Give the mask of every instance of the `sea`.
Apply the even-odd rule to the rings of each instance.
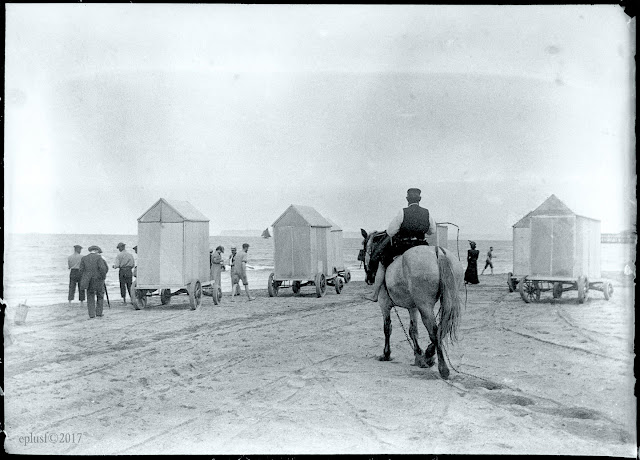
[[[111,268],[118,252],[116,245],[120,242],[125,243],[129,252],[133,253],[131,248],[137,244],[137,235],[79,234],[5,234],[3,274],[3,299],[6,305],[15,306],[25,301],[28,305],[51,305],[67,301],[69,272],[66,258],[73,253],[73,246],[77,244],[83,246],[82,255],[88,254],[87,247],[97,244],[103,251],[103,256]],[[210,249],[221,245],[225,247],[225,257],[230,255],[230,246],[235,245],[240,249],[243,243],[249,243],[248,277],[250,289],[267,289],[269,275],[274,269],[274,249],[273,238],[238,236],[210,236]],[[512,271],[513,251],[512,241],[490,240],[475,240],[481,255],[478,266],[480,272],[484,265],[484,256],[490,246],[494,247],[494,274],[502,275]],[[622,271],[625,265],[635,261],[635,245],[610,243],[602,243],[602,271]],[[362,245],[362,238],[343,238],[343,254],[345,267],[351,272],[351,280],[363,281],[365,277],[364,271],[357,257]],[[120,301],[118,270],[110,268],[106,281],[107,290],[110,300]],[[467,241],[449,240],[448,246],[460,259],[466,268]],[[228,273],[222,272],[222,292],[230,292],[231,285]]]

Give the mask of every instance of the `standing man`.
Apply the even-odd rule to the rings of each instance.
[[[491,271],[491,275],[493,275],[493,265],[492,261],[493,255],[492,256],[493,247],[490,247],[490,250],[488,251],[484,269],[482,271],[481,275],[483,275],[487,267],[490,267]]]
[[[81,280],[80,289],[87,289],[87,302],[89,319],[92,319],[96,316],[100,318],[103,316],[103,300],[106,275],[109,269],[107,263],[101,256],[102,250],[97,246],[93,245],[88,248],[90,253],[82,258],[80,264]]]
[[[80,265],[82,257],[81,254],[82,246],[78,245],[74,245],[74,253],[68,257],[68,268],[70,269],[69,282],[69,287],[68,300],[70,306],[75,296],[76,284],[79,292],[79,299],[82,307],[85,299],[85,291],[80,288],[81,275],[80,270]]]
[[[119,268],[119,280],[121,296],[125,305],[126,303],[126,295],[128,291],[131,300],[131,288],[133,280],[133,269],[135,266],[135,261],[132,255],[125,250],[125,244],[121,242],[117,244],[117,249],[120,251],[112,268]]]
[[[235,245],[231,245],[231,254],[229,258],[230,272],[231,281],[232,301],[234,296],[240,295],[239,278],[234,270],[235,262],[237,255],[237,250]]]
[[[211,262],[210,269],[210,273],[211,279],[215,282],[213,289],[221,289],[221,271],[225,270],[224,260],[222,255],[224,252],[224,246],[218,246],[215,250],[210,257]]]
[[[248,259],[248,252],[249,244],[245,243],[242,246],[243,250],[235,257],[234,265],[232,270],[235,270],[237,277],[242,280],[244,285],[246,294],[249,301],[256,300],[250,294],[246,272],[246,268]]]
[[[431,235],[436,232],[436,224],[433,218],[427,209],[419,206],[421,199],[421,190],[416,188],[408,188],[406,199],[408,203],[407,207],[402,209],[391,222],[386,230],[388,237],[388,241],[382,244],[390,248],[386,251],[382,250],[389,255],[383,256],[378,265],[374,285],[374,290],[372,296],[365,296],[366,299],[377,303],[379,292],[383,284],[386,271],[386,266],[393,260],[391,256],[400,255],[413,246],[422,245],[427,245],[426,239],[426,235]]]

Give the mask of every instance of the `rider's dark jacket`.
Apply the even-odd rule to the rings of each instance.
[[[436,229],[432,228],[430,215],[428,210],[415,203],[403,208],[402,215],[402,222],[398,225],[400,214],[396,217],[387,230],[387,234],[392,237],[392,244],[389,244],[389,239],[381,244],[378,250],[381,255],[381,261],[384,266],[390,265],[394,257],[402,254],[407,250],[414,246],[428,244],[425,238],[425,234],[430,234],[434,233]],[[397,232],[392,231],[393,227],[398,228]]]
[[[398,232],[394,237],[398,239],[424,239],[426,234],[430,229],[429,211],[425,208],[423,208],[418,205],[413,205],[403,209],[404,218]]]

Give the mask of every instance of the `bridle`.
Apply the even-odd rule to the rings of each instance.
[[[363,242],[364,248],[364,259],[363,263],[366,276],[366,281],[369,285],[370,274],[375,273],[378,269],[370,269],[371,262],[373,250],[373,241],[375,237],[380,235],[384,232],[371,232]]]

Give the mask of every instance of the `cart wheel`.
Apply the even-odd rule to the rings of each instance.
[[[342,278],[338,276],[339,277],[336,277],[334,282],[335,288],[337,294],[340,294],[343,288],[344,284]]]
[[[519,290],[521,297],[526,303],[530,303],[532,301],[539,301],[540,297],[540,290],[536,281],[530,281],[525,278],[519,282]]]
[[[278,291],[279,285],[275,280],[275,275],[273,272],[269,275],[268,286],[268,293],[270,297],[274,297],[278,295]]]
[[[218,305],[220,300],[220,297],[219,288],[218,288],[214,285],[212,285],[212,297],[214,305]]]
[[[563,284],[560,282],[554,282],[553,287],[553,298],[555,299],[559,299],[562,297],[563,289]]]
[[[160,295],[161,303],[162,305],[166,305],[170,303],[172,295],[171,294],[171,290],[169,289],[162,289],[161,292],[161,297]]]
[[[136,295],[137,305],[134,307],[138,310],[144,309],[147,305],[147,301],[146,290],[142,289],[136,289]]]
[[[586,279],[582,276],[577,279],[578,301],[578,303],[583,304],[586,299],[587,294],[587,290]]]
[[[137,280],[134,280],[132,284],[131,291],[132,295],[131,296],[131,302],[134,307],[134,309],[139,310],[138,301],[137,296],[138,298],[138,293],[136,288],[137,282]]]
[[[300,291],[301,286],[301,282],[299,281],[293,281],[292,284],[292,290],[294,294],[298,294]]]
[[[191,310],[195,310],[201,305],[202,297],[202,287],[200,281],[196,280],[195,282],[190,283],[188,289],[189,297],[189,301]]]
[[[347,268],[345,271],[344,277],[345,283],[349,283],[351,279],[351,274],[349,270]]]
[[[326,289],[326,279],[324,274],[320,273],[318,273],[315,277],[314,283],[316,287],[316,293],[317,297],[321,297],[325,295]]]
[[[611,283],[607,281],[608,282],[603,283],[603,287],[604,299],[608,301],[613,294],[613,287]]]
[[[513,281],[513,275],[510,271],[507,275],[507,283],[509,288],[509,292],[513,292],[517,289],[516,288]]]

